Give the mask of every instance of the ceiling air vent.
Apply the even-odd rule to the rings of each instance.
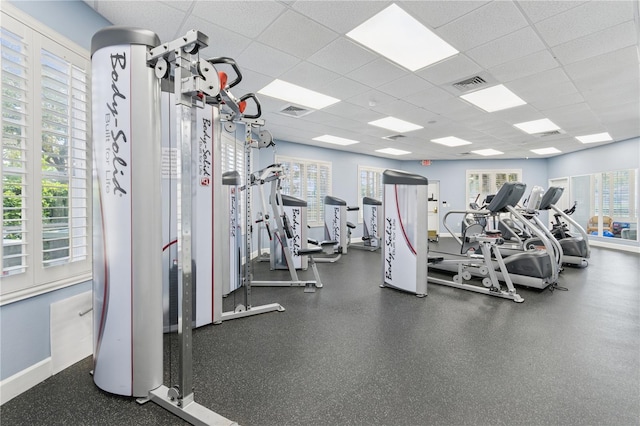
[[[541,138],[565,134],[565,132],[561,130],[553,130],[551,131],[543,132],[535,134],[533,135],[540,138]]]
[[[407,137],[406,136],[401,134],[395,134],[397,135],[392,135],[383,137],[383,139],[394,141],[403,138]]]
[[[309,114],[315,110],[312,110],[295,105],[290,104],[282,108],[279,112],[280,114],[285,115],[292,117],[298,118]]]
[[[474,76],[472,77],[455,83],[454,82],[452,86],[463,92],[473,89],[479,88],[487,84],[486,80],[479,76]]]

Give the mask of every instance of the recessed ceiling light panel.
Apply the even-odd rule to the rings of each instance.
[[[613,140],[607,131],[604,133],[593,134],[581,136],[577,136],[576,139],[585,144],[592,143],[611,141]]]
[[[535,149],[529,150],[532,152],[539,155],[545,155],[561,153],[561,151],[554,147],[549,147],[547,148]]]
[[[550,120],[545,118],[545,119],[536,120],[514,124],[514,126],[525,132],[529,134],[535,134],[539,133],[552,131],[556,130],[560,130],[560,127],[558,126]]]
[[[463,139],[452,136],[447,137],[439,138],[438,138],[430,140],[435,143],[436,143],[450,147],[454,147],[459,146],[471,144],[472,143]]]
[[[368,124],[383,128],[397,132],[407,132],[417,130],[424,127],[390,116],[385,118],[369,122]]]
[[[330,135],[324,135],[317,137],[313,138],[313,140],[318,141],[339,145],[345,146],[359,143],[359,141],[343,138]]]
[[[457,50],[419,22],[396,4],[392,4],[346,34],[350,38],[406,68],[412,72],[457,54]]]
[[[505,154],[503,152],[493,149],[483,149],[481,150],[477,150],[471,151],[472,153],[483,156],[489,156]]]
[[[380,149],[375,151],[383,154],[396,155],[396,156],[410,154],[411,152],[393,148],[386,148],[384,149]]]
[[[340,100],[291,83],[277,79],[258,91],[258,93],[300,105],[315,109],[321,109],[340,101]]]
[[[506,109],[526,104],[526,102],[503,85],[501,84],[459,96],[463,99],[488,112],[492,112]]]

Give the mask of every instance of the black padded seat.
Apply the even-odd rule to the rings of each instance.
[[[355,229],[356,225],[351,222],[347,221],[346,223],[347,227],[351,229]]]
[[[298,250],[298,254],[302,256],[316,254],[322,253],[323,252],[323,248],[319,246],[314,246],[316,247],[310,247]]]

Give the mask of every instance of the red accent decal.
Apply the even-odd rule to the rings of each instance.
[[[417,255],[416,251],[409,240],[403,225],[399,207],[398,196],[397,185],[394,185],[395,197],[396,205],[398,216],[398,220],[400,224],[401,229],[406,242],[411,251],[414,255]]]

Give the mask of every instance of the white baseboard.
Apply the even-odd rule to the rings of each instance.
[[[52,367],[51,358],[49,357],[23,370],[0,382],[0,406],[45,380],[53,375],[53,371]]]
[[[640,253],[640,246],[628,245],[613,243],[591,239],[590,238],[589,244],[594,247],[600,247],[613,249],[621,251],[625,251],[635,253]]]

